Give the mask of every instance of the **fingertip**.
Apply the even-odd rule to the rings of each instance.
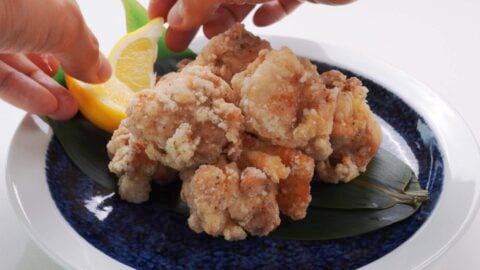
[[[70,43],[70,46],[65,47],[65,46],[58,50],[54,55],[58,60],[66,73],[75,78],[82,81],[95,84],[102,83],[109,79],[112,73],[110,64],[103,54],[99,51],[99,43],[97,39],[87,26],[81,28],[76,35],[78,41]]]
[[[171,28],[178,31],[193,31],[198,28],[205,23],[220,5],[220,0],[204,0],[200,1],[194,0],[181,0],[183,1],[178,1],[173,5],[168,13],[167,20]]]
[[[276,12],[275,4],[270,3],[266,3],[261,6],[255,13],[253,17],[253,21],[256,26],[262,27],[270,25],[279,20],[283,17],[282,14],[277,11]]]
[[[66,73],[75,78],[82,81],[89,83],[97,84],[102,83],[108,80],[112,74],[112,70],[109,62],[102,53],[97,52],[97,57],[87,57],[86,55],[84,59],[78,59],[79,56],[75,55],[73,59],[71,55],[66,56],[62,55],[58,56],[62,64],[62,67]],[[97,59],[95,60],[89,60],[91,59]]]
[[[149,2],[148,13],[148,14],[151,19],[159,17],[165,18],[166,21],[166,19],[169,11],[172,7],[175,4],[176,0],[152,0]]]
[[[148,11],[148,15],[150,19],[156,18],[156,17],[160,16],[159,14],[159,10],[158,6],[160,1],[156,0],[152,0],[149,2]]]
[[[204,34],[209,38],[211,38],[227,30],[236,23],[236,20],[229,11],[222,7],[218,9],[217,10],[208,22],[204,24],[203,29]]]
[[[270,25],[280,20],[286,16],[291,13],[303,3],[303,1],[295,0],[276,0],[278,1],[269,2],[264,4],[255,12],[253,20],[254,24],[261,27]]]
[[[53,119],[58,120],[66,120],[70,119],[75,116],[78,112],[78,104],[74,98],[65,90],[61,90],[63,91],[58,91],[54,93],[53,93],[57,99],[57,103],[58,105],[56,111],[51,114],[47,115]]]
[[[97,81],[101,83],[106,81],[111,77],[112,73],[112,69],[110,63],[106,57],[101,53],[100,52],[99,58],[99,62],[97,72]]]
[[[349,4],[355,1],[356,0],[317,0],[312,2],[319,3],[330,5],[342,5]]]
[[[167,47],[172,51],[175,52],[181,52],[185,50],[193,39],[198,31],[198,28],[194,30],[190,31],[179,31],[169,28],[166,33],[165,39]]]
[[[177,2],[170,10],[167,15],[167,19],[169,26],[175,29],[182,30],[186,30],[184,25],[183,27],[183,23],[184,13],[183,15],[184,10],[183,10],[181,2]]]

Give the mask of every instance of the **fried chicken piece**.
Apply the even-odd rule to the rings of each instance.
[[[149,180],[158,171],[156,167],[163,165],[178,170],[216,162],[221,155],[227,155],[233,159],[241,153],[241,137],[244,127],[244,120],[239,108],[230,102],[236,98],[230,86],[220,78],[212,73],[206,67],[192,66],[184,69],[181,73],[172,73],[165,76],[159,81],[155,89],[140,91],[127,109],[127,117],[122,123],[121,129],[113,137],[112,141],[122,134],[128,137],[127,144],[122,147],[116,147],[114,142],[110,143],[109,151],[112,158],[110,169],[120,177],[120,195],[128,201],[137,202],[148,200]],[[134,195],[127,194],[126,190],[136,190]],[[147,164],[151,164],[153,168],[147,170]]]
[[[332,129],[337,93],[337,89],[327,89],[323,83],[314,65],[305,59],[300,59],[290,50],[285,47],[279,50],[265,50],[261,51],[258,58],[244,71],[236,75],[232,80],[232,86],[234,90],[240,92],[240,106],[245,116],[247,130],[276,145],[291,148],[301,148],[317,160],[325,160],[332,152],[329,140],[329,135]]]
[[[272,145],[249,136],[244,137],[244,147],[249,150],[244,151],[240,160],[240,167],[245,166],[250,166],[258,168],[264,171],[271,179],[275,178],[271,175],[278,175],[279,180],[279,191],[277,195],[277,200],[281,212],[294,220],[299,220],[305,218],[307,213],[307,209],[311,201],[310,184],[314,173],[315,165],[313,158],[309,157],[298,150]],[[277,163],[269,162],[265,162],[274,158],[279,158],[281,166]],[[275,171],[276,173],[267,173],[267,171]],[[287,171],[288,175],[284,176]]]
[[[276,148],[271,153],[278,155],[282,160],[290,169],[290,175],[284,180],[280,182],[279,188],[279,192],[277,196],[277,202],[282,213],[294,220],[299,220],[305,218],[307,214],[307,209],[309,206],[312,198],[310,192],[310,185],[314,172],[315,165],[314,160],[310,157],[297,150],[284,148]]]
[[[287,48],[271,51],[270,44],[247,32],[240,23],[225,33],[213,38],[194,61],[179,63],[180,72],[168,74],[160,78],[155,89],[140,91],[127,109],[127,117],[113,136],[107,147],[111,160],[108,168],[120,177],[119,186],[120,196],[127,201],[139,203],[148,200],[151,178],[170,179],[178,169],[183,182],[181,196],[190,208],[189,227],[197,233],[205,232],[213,236],[222,236],[227,240],[245,239],[248,234],[265,236],[280,225],[280,212],[295,220],[304,219],[311,201],[310,186],[315,167],[322,181],[334,183],[350,181],[362,171],[375,154],[381,142],[380,128],[365,100],[367,90],[356,77],[348,79],[339,71],[330,71],[319,75],[315,66],[306,59],[300,58]]]
[[[240,172],[235,163],[225,165],[219,164],[219,167],[211,165],[202,165],[194,173],[186,171],[181,174],[183,181],[181,196],[190,208],[190,215],[188,222],[191,229],[198,233],[203,232],[213,236],[223,235],[226,240],[241,240],[246,238],[248,232],[253,235],[266,235],[280,225],[280,221],[278,205],[276,201],[277,185],[270,180],[265,173],[256,168],[249,167]]]
[[[146,153],[150,159],[158,161],[167,166],[179,170],[204,164],[215,163],[221,154],[234,155],[240,150],[241,141],[240,136],[243,131],[244,121],[240,109],[228,101],[234,100],[235,96],[230,87],[220,78],[210,72],[206,67],[192,66],[184,69],[181,73],[172,73],[162,78],[157,85],[156,89],[143,91],[138,94],[128,108],[125,123],[134,138],[146,145]]]
[[[119,176],[119,193],[122,198],[128,201],[136,203],[140,203],[148,200],[151,189],[150,183],[153,178],[158,182],[162,183],[175,179],[176,172],[163,166],[157,162],[150,160],[145,153],[145,145],[137,143],[132,140],[128,130],[122,125],[114,133],[111,140],[107,145],[107,150],[112,160],[109,165],[109,170]]]
[[[226,82],[230,83],[231,79],[235,74],[245,70],[247,66],[257,58],[259,52],[263,49],[269,49],[270,45],[268,41],[260,39],[260,38],[245,30],[244,25],[237,23],[225,32],[212,38],[210,42],[203,48],[192,65],[199,65],[209,67],[213,73],[223,78]]]
[[[242,156],[240,159],[240,168],[252,166],[259,169],[265,173],[274,183],[279,184],[280,180],[284,180],[288,177],[290,173],[290,169],[284,165],[281,158],[277,155],[273,155],[260,151],[248,150],[244,151]]]
[[[366,101],[366,97],[368,89],[364,87],[359,79],[353,77],[348,79],[341,72],[333,70],[322,74],[321,76],[328,88],[340,90],[337,100],[337,104],[334,119],[333,130],[330,138],[333,149],[332,155],[326,160],[317,162],[317,171],[321,180],[329,183],[348,182],[353,179],[366,169],[366,167],[377,151],[381,143],[382,138],[381,129],[369,107]]]

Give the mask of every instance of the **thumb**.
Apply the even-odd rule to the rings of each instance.
[[[171,27],[176,30],[183,31],[189,31],[195,29],[205,23],[214,12],[220,5],[221,1],[217,0],[206,0],[202,1],[192,0],[178,0],[168,14],[168,22]]]
[[[97,40],[87,27],[84,33],[80,33],[78,37],[65,49],[61,49],[53,53],[56,58],[58,59],[66,73],[80,80],[91,83],[101,83],[109,79],[112,72],[111,67],[109,62],[99,50],[99,46]]]

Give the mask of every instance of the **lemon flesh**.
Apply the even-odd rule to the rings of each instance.
[[[126,48],[121,56],[117,61],[115,68],[115,77],[119,80],[124,83],[133,91],[137,91],[152,87],[152,76],[154,61],[156,58],[156,54],[157,50],[155,45],[149,39],[143,38],[135,41]],[[147,64],[152,70],[145,70]]]

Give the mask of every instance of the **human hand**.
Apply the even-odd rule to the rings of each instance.
[[[61,120],[73,117],[78,109],[76,102],[64,88],[48,76],[54,74],[60,62],[65,72],[78,79],[92,83],[100,83],[105,81],[111,76],[111,68],[107,60],[99,51],[98,42],[86,25],[75,0],[1,0],[0,5],[0,24],[2,28],[2,35],[0,35],[0,98],[13,105],[32,113],[49,116]]]
[[[166,43],[168,47],[174,51],[181,51],[185,49],[198,31],[199,27],[203,25],[203,30],[206,36],[210,38],[230,28],[234,23],[242,21],[255,7],[256,4],[262,4],[260,8],[256,11],[253,20],[257,26],[266,26],[276,22],[292,12],[306,0],[198,0],[150,0],[149,12],[150,18],[161,17],[166,18],[170,26],[166,34]],[[333,5],[346,4],[354,0],[309,0],[309,2]]]

